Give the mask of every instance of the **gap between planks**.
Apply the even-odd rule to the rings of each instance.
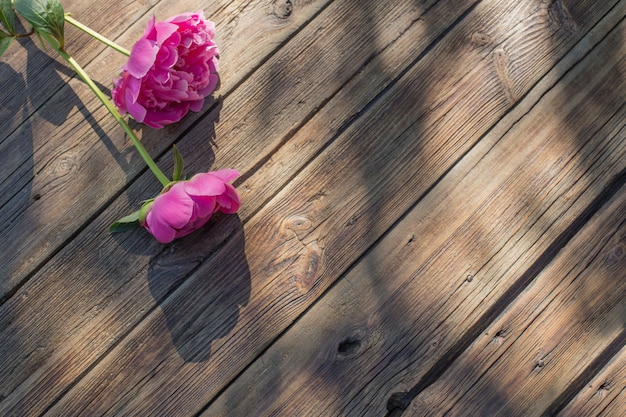
[[[15,171],[0,188],[0,217],[11,219],[0,235],[7,243],[6,249],[0,255],[0,265],[9,277],[0,283],[0,305],[11,296],[64,247],[88,224],[147,171],[143,162],[134,157],[134,151],[120,129],[97,100],[79,80],[72,80],[70,84],[63,87],[39,109],[37,114],[49,114],[87,94],[85,105],[88,112],[87,119],[83,111],[71,112],[60,128],[50,135],[50,124],[45,118],[25,121],[26,128],[13,135],[7,146],[26,146],[31,142],[34,149],[26,149],[22,152],[10,152],[0,147],[1,154],[12,158],[4,163],[3,170],[15,165]],[[305,27],[332,2],[326,1],[306,1],[278,26],[265,7],[247,9],[248,17],[243,26],[227,27],[230,37],[220,44],[223,54],[252,32],[259,38],[252,55],[228,56],[229,60],[222,63],[222,95],[216,100],[208,99],[203,112],[199,115],[191,114],[175,127],[159,130],[143,129],[139,134],[147,148],[160,165],[168,165],[158,159],[171,156],[170,147],[178,140],[192,140],[190,136],[206,138],[207,133],[215,132],[214,124],[219,118],[220,103],[249,78],[288,41]],[[122,65],[114,51],[108,51],[98,56],[98,61],[86,67],[94,79],[110,79]],[[127,44],[142,31],[145,23],[137,21],[124,35],[121,42]],[[210,149],[205,152],[202,165],[198,164],[196,170],[206,170],[215,157]],[[161,1],[151,11],[162,16],[169,11]],[[198,3],[178,2],[176,8],[196,8]],[[68,203],[75,214],[70,221],[65,214],[69,211]],[[76,144],[67,140],[67,135],[81,138]],[[188,167],[194,168],[198,162],[188,157]],[[85,202],[89,202],[76,209],[74,202]],[[219,24],[226,16],[214,16]],[[172,138],[173,129],[183,132]],[[12,253],[21,253],[18,263]],[[159,191],[153,186],[148,190],[153,194]],[[44,142],[40,147],[34,145],[37,140]],[[67,100],[68,93],[75,99]],[[207,148],[205,143],[197,149]],[[93,135],[94,123],[97,136]],[[97,65],[104,61],[108,65]]]
[[[626,244],[626,189],[623,184],[613,196],[579,232],[557,256],[484,331],[436,382],[416,397],[407,415],[411,416],[452,415],[555,415],[566,403],[571,391],[575,393],[583,389],[580,380],[589,380],[597,367],[596,358],[607,363],[623,347],[626,335],[623,319],[626,313],[625,294],[624,256],[614,253]]]
[[[272,358],[282,356],[275,353],[275,351],[281,349],[273,346],[266,350],[268,357],[263,357],[252,365],[255,370],[248,372],[252,374],[247,376],[244,374],[238,378],[243,379],[243,382],[236,381],[234,385],[239,385],[238,389],[231,387],[228,388],[220,399],[218,399],[218,404],[209,407],[207,411],[207,415],[220,415],[227,413],[226,409],[231,411],[236,410],[245,413],[246,404],[252,405],[255,407],[260,407],[260,404],[264,404],[265,393],[267,397],[271,397],[271,394],[264,392],[268,384],[270,388],[276,388],[275,383],[268,380],[271,379],[271,373],[269,370],[272,365],[277,366],[281,361],[272,359]],[[613,184],[609,184],[603,193],[593,201],[587,200],[590,205],[587,209],[583,210],[579,217],[572,222],[572,226],[566,227],[562,234],[555,238],[554,247],[547,247],[548,256],[544,257],[540,255],[538,263],[530,266],[531,273],[535,274],[553,258],[558,251],[573,234],[577,232],[598,208],[598,205],[601,204],[609,198],[612,194],[616,192],[616,186],[618,187],[623,180],[623,175],[617,177],[617,185]],[[283,350],[283,355],[286,356],[295,355],[295,359],[291,359],[289,363],[297,362],[300,360],[304,362],[310,361],[310,358],[317,358],[321,356],[316,353],[311,353],[309,349],[302,349],[302,343],[294,342],[294,348],[289,350]],[[323,335],[315,334],[312,330],[312,334],[307,335],[300,332],[293,336],[291,339],[300,341],[309,339],[317,341],[323,345],[325,340],[339,340],[335,337],[328,337],[328,335]],[[580,55],[581,51],[574,50],[571,57],[570,55],[567,59],[566,66],[577,63],[580,59]],[[328,397],[312,395],[311,393],[306,394],[306,388],[305,391],[298,391],[297,398],[306,398],[310,400],[314,398],[324,398],[324,401],[328,401]],[[316,304],[308,310],[306,314],[312,314],[319,313],[319,307],[318,309]],[[269,375],[266,379],[264,375],[259,375],[259,369],[268,369]],[[531,95],[531,96],[543,98],[544,94],[539,88],[539,91]],[[351,339],[349,338],[345,340],[356,340],[357,345],[367,343],[362,340],[359,343],[359,337],[354,337]],[[521,288],[517,288],[514,293],[504,298],[510,299],[523,289]],[[306,318],[300,318],[300,320],[297,324],[296,322],[296,327],[302,327],[301,321],[304,320],[308,322],[312,320],[306,320]],[[317,317],[317,320],[311,319],[317,323],[323,323],[326,321],[321,317]],[[366,381],[368,380],[365,376],[356,377],[356,381]],[[604,27],[606,31],[613,27],[615,20],[609,26],[605,25]],[[527,278],[522,278],[522,281],[527,282],[534,277],[532,275]],[[309,381],[309,383],[304,382],[302,386],[310,387],[313,381]],[[286,334],[282,334],[281,337],[288,337],[289,333],[293,328],[292,326]],[[402,399],[402,403],[406,406],[408,403],[406,397]],[[478,328],[486,326],[484,321],[481,325],[480,321],[477,326]],[[343,410],[339,411],[335,409],[329,413],[338,412],[347,412],[347,410]],[[496,312],[492,312],[486,315],[492,318],[496,313]],[[295,397],[294,401],[290,403],[293,407],[297,407]],[[318,303],[323,303],[328,304],[329,302],[321,299]],[[244,395],[237,395],[244,391],[247,393],[248,398]],[[620,20],[620,13],[612,16],[614,20],[616,16]],[[562,72],[558,72],[556,78],[560,78]],[[323,360],[329,358],[325,355],[321,355]],[[406,225],[402,228],[397,226],[400,229],[409,229]],[[294,384],[294,380],[290,380],[289,385]],[[438,375],[443,372],[440,370],[434,375]],[[598,41],[598,35],[597,34],[593,37]],[[300,353],[294,353],[298,350],[304,350]],[[364,348],[357,348],[357,351],[361,351]],[[602,32],[599,36],[601,40],[603,36]],[[349,278],[353,274],[352,271],[348,275]],[[542,110],[538,109],[535,109],[535,113]],[[588,63],[592,58],[586,58]],[[249,394],[251,389],[255,394]],[[444,362],[452,358],[445,358]],[[227,408],[231,406],[236,408],[231,409]],[[581,52],[585,55],[585,49]],[[250,384],[246,384],[246,381],[250,381]],[[508,127],[503,130],[508,131]],[[474,159],[480,159],[475,156]],[[263,364],[258,363],[260,360]],[[571,76],[567,77],[571,80]],[[524,113],[524,109],[520,110]],[[395,245],[399,245],[398,241]],[[335,291],[334,287],[331,291]],[[335,322],[332,326],[336,326]],[[588,39],[584,41],[587,43]],[[293,388],[292,389],[297,390],[297,388]],[[452,202],[450,205],[454,205]],[[506,302],[502,304],[508,304]],[[221,405],[224,408],[220,408]],[[287,382],[282,383],[287,384]]]
[[[70,272],[74,269],[68,269],[71,267],[77,268],[78,270],[89,271],[88,265],[84,264],[85,259],[77,258],[76,259],[75,252],[76,245],[70,245],[70,247],[63,250],[55,258],[59,263],[52,262],[51,267],[44,268],[43,272],[38,273],[34,278],[47,276],[51,273],[57,274],[60,280],[58,284],[63,286],[62,271],[66,271]],[[119,211],[126,206],[122,200],[112,209],[107,211],[104,219],[100,219],[101,221],[91,227],[87,228],[87,231],[80,234],[82,236],[88,236],[88,240],[84,241],[78,242],[79,247],[84,251],[92,253],[101,253],[101,251],[97,249],[98,244],[96,242],[103,237],[103,235],[107,234],[105,226],[110,220],[110,216],[115,216],[115,213]],[[100,288],[97,286],[105,283],[88,282],[89,293],[83,292],[81,298],[86,300],[90,297],[100,298],[104,297],[103,303],[94,303],[98,309],[93,313],[87,313],[90,315],[95,314],[96,318],[100,314],[98,310],[101,304],[106,305],[109,301],[110,298],[116,296],[121,291],[129,291],[130,295],[134,292],[128,288],[130,282],[126,281],[115,285],[117,286],[111,289]],[[128,271],[128,266],[134,262],[138,262],[141,266],[132,274],[136,274],[146,270],[147,266],[143,257],[141,256],[133,259],[125,259],[114,267],[121,271]],[[144,237],[131,236],[122,238],[122,242],[132,241],[134,246],[125,245],[127,249],[134,250],[139,246],[145,245],[145,242],[149,240]],[[184,261],[192,269],[198,265],[197,250],[190,252],[188,250],[183,257],[183,260],[186,256],[188,259]],[[55,326],[52,322],[44,326],[48,330],[41,336],[45,337],[55,333]],[[36,291],[33,291],[33,286],[29,285],[26,289],[20,291],[25,294],[30,290],[30,297],[29,302],[32,303],[36,295]],[[163,295],[168,293],[169,289],[157,288],[153,290],[159,295],[154,295],[159,301]],[[165,251],[163,258],[165,258],[165,265],[169,262],[168,258],[171,258],[172,251]],[[58,307],[65,308],[64,305],[70,306],[67,301],[57,300],[61,302],[54,304]],[[137,183],[135,187],[141,189],[146,187],[145,182],[149,181],[146,175],[146,181]],[[217,232],[215,242],[219,246],[220,242],[219,238],[224,239],[223,235]],[[47,289],[53,294],[63,294],[63,290],[60,288],[54,291],[49,288]],[[165,268],[161,268],[161,274],[166,274],[172,271],[167,265]],[[58,360],[61,353],[57,353],[50,358],[51,363]],[[71,309],[82,308],[80,304],[71,303]],[[83,332],[83,336],[85,336],[87,340],[93,340],[93,336]],[[137,309],[136,313],[132,314],[144,314],[144,309]],[[157,257],[156,262],[151,262],[151,265],[160,265],[158,258]],[[57,334],[58,340],[62,340],[66,337],[59,334]],[[394,9],[395,13],[402,14],[402,9]],[[52,393],[49,389],[44,391],[46,395],[52,395]],[[112,338],[113,343],[118,337],[122,337],[124,333]],[[37,356],[30,356],[28,360],[37,360]],[[111,254],[111,259],[120,259],[120,256],[115,256]],[[137,200],[141,200],[141,194],[137,193]],[[26,366],[22,370],[27,371],[32,368]],[[200,260],[207,256],[207,253],[200,256]],[[69,315],[64,314],[65,320],[69,320]],[[75,262],[69,266],[68,264],[73,258]],[[80,321],[72,326],[80,327]],[[78,292],[79,288],[76,286],[72,289]],[[37,372],[41,375],[43,369],[39,369]],[[314,33],[307,33],[306,36],[309,37]],[[47,299],[44,303],[48,303],[52,300]],[[86,314],[84,313],[76,313],[76,317],[79,318],[78,314]],[[43,293],[41,297],[47,297]],[[446,7],[442,13],[445,14]],[[165,286],[169,284],[158,284]],[[9,319],[10,319],[10,316],[4,316]],[[190,246],[192,241],[188,241]],[[107,268],[113,267],[111,264]],[[38,351],[37,355],[42,355]],[[398,21],[397,20],[394,16],[394,21]],[[416,47],[424,46],[421,44]],[[49,279],[45,282],[50,283]],[[129,320],[129,318],[125,318],[124,320]],[[306,37],[303,41],[307,41]],[[50,320],[50,316],[46,319]],[[70,360],[70,357],[65,358]],[[232,222],[229,226],[232,226]],[[51,349],[49,346],[47,349]]]

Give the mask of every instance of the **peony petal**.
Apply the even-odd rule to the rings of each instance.
[[[208,216],[201,218],[196,219],[194,222],[187,225],[182,229],[176,231],[176,238],[184,237],[197,230],[204,226],[208,221],[211,217],[211,213]]]
[[[179,229],[189,222],[192,216],[194,208],[194,203],[185,191],[181,183],[177,183],[168,191],[160,195],[155,199],[150,212],[155,222],[162,224],[166,224],[176,229]]]
[[[195,213],[198,218],[203,218],[211,215],[216,211],[217,203],[215,196],[191,196],[195,204]]]
[[[199,112],[202,108],[204,104],[204,99],[199,99],[201,100],[197,100],[189,102],[189,109],[194,112]]]
[[[215,25],[214,22],[205,20],[203,14],[200,15],[205,24],[205,29],[211,39],[215,37],[216,31]]]
[[[124,71],[116,81],[115,80],[114,86],[111,92],[112,99],[122,115],[126,114],[127,112],[125,104],[126,98],[125,99],[126,81],[127,76],[128,78],[128,73]]]
[[[149,21],[142,37],[149,37],[149,36],[153,30],[155,25],[156,17],[154,14],[151,19]]]
[[[168,45],[162,47],[157,57],[158,61],[158,65],[163,69],[165,68],[169,69],[173,67],[177,62],[179,58],[178,50],[175,45]]]
[[[178,30],[178,25],[164,21],[163,22],[159,22],[155,25],[155,29],[157,33],[156,40],[158,45],[162,45],[170,36]]]
[[[133,96],[132,90],[127,88],[125,92],[125,98],[126,110],[137,122],[143,123],[147,112],[146,108],[139,104]]]
[[[218,75],[214,74],[209,74],[208,77],[208,83],[206,87],[202,89],[198,92],[201,96],[205,97],[210,95],[211,94],[218,88],[220,80]]]
[[[186,106],[182,108],[176,109],[169,111],[159,111],[154,109],[150,112],[146,114],[145,118],[141,122],[153,128],[162,128],[166,125],[180,121],[187,112]]]
[[[210,174],[217,177],[223,181],[228,182],[233,180],[239,176],[239,172],[233,169],[223,169],[221,170],[213,171],[208,173]]]
[[[216,196],[222,194],[225,190],[224,182],[220,178],[215,176],[210,173],[201,173],[195,175],[188,181],[184,182],[185,191],[191,196]]]
[[[170,226],[161,222],[156,220],[151,212],[149,212],[146,219],[144,226],[148,232],[150,232],[159,242],[164,243],[169,243],[175,239],[176,235],[176,231]]]
[[[137,101],[141,92],[141,80],[131,75],[126,72],[127,76],[126,77],[126,81],[125,85],[126,97],[129,101],[133,102]]]
[[[141,78],[145,76],[153,65],[155,61],[159,48],[157,45],[147,39],[142,38],[134,45],[125,68],[131,75],[137,78]]]
[[[179,14],[171,17],[165,20],[167,22],[178,23],[187,21],[195,15],[195,13],[191,13],[187,13]],[[201,14],[202,12],[198,13],[197,14],[203,17]]]
[[[216,198],[219,205],[219,210],[224,213],[229,214],[233,214],[237,212],[240,206],[240,198],[236,190],[233,186],[229,184],[225,184],[226,189],[225,193],[220,195]]]

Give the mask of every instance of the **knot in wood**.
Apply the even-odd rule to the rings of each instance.
[[[357,216],[353,216],[348,220],[347,225],[348,226],[353,226],[358,221],[358,217]]]
[[[478,32],[474,32],[471,36],[471,41],[475,46],[480,47],[486,46],[492,43],[492,40],[490,36],[484,33]]]
[[[548,15],[551,21],[555,23],[558,27],[564,29],[568,33],[573,33],[576,29],[577,26],[569,11],[566,7],[561,0],[552,0],[548,8]]]
[[[64,154],[57,162],[55,168],[55,173],[59,176],[63,176],[69,173],[75,169],[77,164],[76,161],[76,157],[72,154]]]
[[[610,251],[605,260],[605,267],[610,269],[615,267],[615,266],[623,261],[625,252],[624,248],[620,243]]]
[[[283,222],[282,227],[283,230],[291,230],[295,232],[307,230],[311,228],[313,224],[311,220],[305,216],[297,215],[287,216]]]
[[[411,397],[408,392],[402,391],[404,392],[396,392],[392,393],[387,402],[386,406],[387,410],[391,412],[395,410],[406,410],[411,403]]]
[[[367,327],[359,326],[348,331],[349,332],[337,342],[336,349],[337,359],[342,360],[350,359],[360,355],[367,350],[369,346],[373,343],[373,336]]]
[[[515,89],[514,79],[511,73],[510,66],[510,57],[507,51],[503,48],[499,48],[493,51],[493,61],[495,69],[504,91],[504,93],[507,99],[511,104],[515,104],[518,98]]]
[[[339,343],[337,351],[341,355],[349,355],[353,354],[357,352],[361,346],[362,342],[358,337],[350,336],[345,339]]]
[[[289,17],[292,13],[293,9],[293,5],[291,0],[274,0],[273,5],[273,11],[274,15],[281,19],[285,19]]]

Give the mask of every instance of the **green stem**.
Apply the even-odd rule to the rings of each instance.
[[[115,50],[127,56],[130,56],[130,52],[126,49],[112,41],[76,20],[69,14],[65,13],[65,21],[69,23],[98,40],[109,46]]]
[[[20,34],[16,34],[13,36],[17,39],[18,38],[24,38],[29,37],[35,33],[35,31],[34,29],[30,29],[32,30],[27,33]]]
[[[150,169],[160,182],[165,187],[171,183],[167,176],[161,171],[125,120],[112,102],[96,85],[89,76],[75,60],[65,51],[61,49],[57,52],[69,63],[76,72],[96,95],[128,135],[133,143],[133,144]]]

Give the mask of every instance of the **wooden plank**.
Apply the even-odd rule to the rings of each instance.
[[[256,361],[206,411],[205,416],[292,413],[296,415],[320,414],[341,415],[384,414],[387,401],[395,392],[408,392],[437,365],[445,361],[459,342],[507,292],[523,284],[529,270],[607,185],[607,180],[625,169],[626,141],[624,135],[626,110],[623,106],[623,57],[612,55],[622,42],[614,32],[600,49],[589,56],[547,94],[540,89],[529,93],[528,100],[544,97],[535,108],[512,129],[503,126],[494,130],[507,133],[501,140],[499,134],[490,135],[456,167],[361,261],[318,303]],[[604,107],[593,104],[602,99],[608,87],[617,89],[613,105]],[[569,128],[575,119],[580,126],[590,127],[586,134]],[[599,74],[600,63],[613,67],[608,74]],[[614,116],[607,110],[621,104],[622,108]]]
[[[605,350],[616,341],[621,348],[626,340],[626,258],[623,253],[626,242],[626,187],[622,187],[613,201],[598,214],[512,304],[485,331],[459,358],[444,375],[415,399],[409,415],[429,416],[444,413],[448,415],[551,415],[547,411],[560,405],[554,402],[582,375],[598,356],[606,355]]]
[[[582,390],[557,415],[564,417],[577,417],[607,415],[622,415],[626,414],[625,406],[626,402],[626,345],[619,353],[614,356],[598,374],[594,376]]]
[[[0,321],[9,336],[0,356],[5,366],[0,368],[5,408],[24,414],[46,408],[65,387],[75,381],[161,301],[204,259],[215,252],[238,225],[231,220],[212,228],[210,238],[198,234],[164,249],[145,234],[137,233],[110,237],[106,226],[130,206],[150,196],[155,180],[144,174],[125,196],[121,197],[1,307]],[[283,140],[279,128],[288,136],[293,126],[333,93],[331,88],[339,88],[350,78],[349,67],[356,73],[371,58],[372,50],[349,46],[370,39],[372,17],[347,0],[332,6],[289,44],[292,49],[316,48],[320,53],[304,55],[285,70],[291,82],[313,70],[316,77],[321,71],[327,79],[323,86],[297,83],[274,97],[275,107],[283,110],[275,117],[283,122],[279,127],[261,120],[247,120],[250,112],[239,103],[249,103],[253,108],[265,102],[266,80],[275,72],[279,62],[285,62],[293,53],[288,49],[278,54],[224,101],[223,108],[233,113],[218,128],[225,129],[215,138],[224,164],[254,168],[264,156],[258,149],[272,149]],[[421,21],[416,18],[424,12],[408,2],[393,9],[380,6],[375,9],[375,20],[390,32],[379,31],[380,39],[396,40],[395,32],[402,22],[415,28],[402,34],[402,43],[418,55],[464,10],[447,2],[431,8]],[[216,119],[206,118],[179,144],[192,170],[206,169],[206,132]],[[381,72],[379,59],[358,77],[357,85],[383,88],[413,59],[410,55],[394,60],[394,54],[383,56],[389,72]],[[272,194],[252,190],[243,196],[246,200],[241,216],[248,219]],[[338,126],[351,117],[351,113],[340,114],[335,111],[331,128],[320,140],[320,147],[332,139]],[[340,18],[353,21],[355,38],[344,37],[345,26],[319,32]],[[377,92],[363,88],[364,94],[345,111],[359,111]],[[306,94],[308,102],[297,111],[289,105],[298,91]],[[324,59],[331,47],[352,52],[337,62],[336,54]],[[413,36],[436,22],[440,25],[416,42]],[[285,182],[284,170],[274,174],[275,180]],[[67,285],[67,276],[72,277],[71,289]],[[19,325],[24,322],[30,323],[27,329]],[[382,41],[377,50],[386,50]],[[342,70],[328,72],[328,67]],[[235,103],[228,108],[228,99]]]
[[[381,114],[380,109],[397,108],[418,101],[424,78],[408,73],[373,106],[338,138],[282,191],[244,225],[245,255],[240,231],[235,237],[240,243],[228,242],[205,262],[155,310],[117,346],[88,372],[50,411],[64,415],[79,410],[89,413],[107,412],[123,414],[194,412],[200,404],[218,392],[223,381],[233,377],[324,291],[335,277],[343,271],[374,241],[419,197],[419,190],[426,189],[419,178],[431,169],[431,181],[438,177],[437,169],[416,158],[416,134],[405,115]],[[600,187],[617,171],[624,152],[618,148],[606,164],[594,187]],[[569,214],[575,217],[575,209],[582,210],[593,196],[583,195]],[[248,269],[232,271],[231,258],[243,261]],[[485,125],[471,123],[478,114],[455,110],[470,117],[470,125],[481,130]],[[434,134],[418,145],[432,145],[443,137]],[[457,123],[451,129],[469,124],[457,114],[449,116]],[[418,63],[414,71],[432,72],[432,67]],[[615,77],[610,67],[596,77]],[[408,172],[411,178],[391,176],[389,172]],[[491,101],[489,96],[470,95],[469,99]],[[395,192],[401,186],[412,191],[410,195]],[[580,92],[571,103],[579,103],[586,95]],[[451,90],[441,89],[440,93],[448,98]],[[225,294],[217,306],[216,294]],[[464,101],[460,108],[475,108]],[[523,144],[517,143],[516,151],[524,151]],[[374,219],[362,213],[377,213]],[[471,87],[455,79],[457,85]],[[506,94],[500,89],[502,99],[506,101]],[[371,182],[364,182],[364,178],[376,178]],[[555,143],[557,150],[566,145]],[[493,5],[485,5],[482,14]],[[363,140],[381,137],[387,140]],[[418,121],[421,114],[412,114]],[[536,161],[543,171],[545,165]]]
[[[95,214],[144,170],[145,164],[140,160],[124,134],[87,88],[77,80],[73,80],[50,99],[0,145],[0,165],[6,174],[0,181],[0,218],[6,219],[0,237],[4,244],[0,256],[0,268],[3,278],[0,282],[0,301],[13,293],[16,287],[63,245]],[[219,94],[227,95],[284,42],[328,4],[329,0],[300,1],[286,19],[280,19],[262,3],[231,4],[211,3],[205,7],[207,15],[217,21],[218,30],[225,29],[218,37],[222,51],[222,87]],[[192,114],[174,127],[161,130],[143,129],[139,134],[151,154],[155,156],[170,148],[173,142],[202,116]],[[214,125],[219,119],[219,109],[215,109],[215,101],[209,99],[204,110],[214,109],[196,132],[187,132],[203,145],[204,171],[214,158],[208,140],[217,133]],[[123,64],[123,60],[115,51],[104,51],[86,69],[94,79],[109,83]],[[118,41],[128,46],[143,32],[147,19],[135,23]],[[248,55],[228,55],[231,48],[237,53],[242,38],[255,44],[254,52]],[[175,7],[180,11],[201,8],[197,2],[179,1]],[[159,3],[152,11],[160,16],[172,14],[171,5]],[[67,115],[58,123],[51,123],[45,115],[59,114],[59,109],[66,109]],[[251,112],[246,108],[236,122],[241,124],[240,134],[245,137],[252,128],[243,126],[242,119]],[[248,94],[257,94],[265,85],[256,84]],[[232,20],[233,7],[244,17]],[[256,143],[265,145],[260,134]],[[153,194],[159,191],[156,185],[151,188]],[[307,111],[310,106],[302,106],[302,111]],[[79,101],[79,97],[84,99],[84,106]]]

